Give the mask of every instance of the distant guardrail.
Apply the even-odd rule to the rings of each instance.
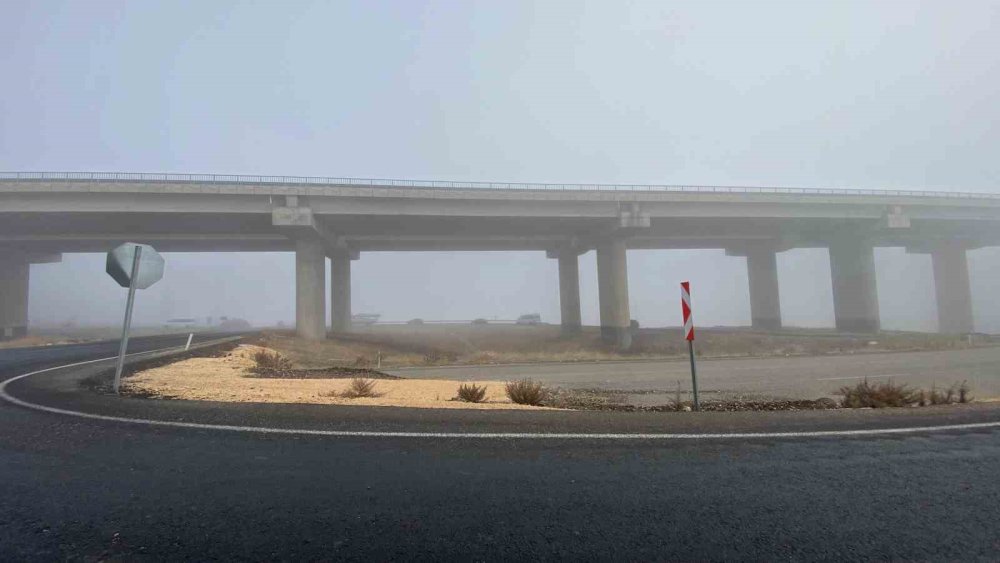
[[[535,191],[551,190],[584,191],[671,192],[722,193],[754,193],[777,194],[899,196],[978,199],[1000,199],[1000,193],[917,190],[775,187],[630,184],[529,183],[449,181],[291,176],[200,174],[106,172],[0,172],[0,180],[39,181],[112,181],[198,183],[300,185],[323,186],[363,186],[381,187],[477,189]]]

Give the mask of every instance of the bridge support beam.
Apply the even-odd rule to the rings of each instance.
[[[555,251],[548,251],[547,256],[558,260],[561,321],[561,330],[564,335],[571,335],[578,334],[582,331],[579,277],[578,252],[575,248],[566,248]]]
[[[944,333],[970,333],[974,331],[974,327],[971,294],[966,248],[962,243],[935,246],[930,252],[935,281],[936,299],[938,319],[938,331]]]
[[[0,340],[19,338],[27,335],[28,321],[29,286],[31,264],[57,263],[62,261],[62,255],[58,253],[50,254],[11,252],[0,252]]]
[[[752,248],[746,253],[751,310],[752,327],[756,329],[775,330],[782,328],[778,276],[776,262],[776,252],[770,248]]]
[[[738,247],[737,249],[727,248],[726,252],[727,256],[742,256],[746,258],[748,274],[752,327],[761,330],[776,330],[782,328],[779,292],[779,286],[776,262],[777,247],[773,244],[767,243],[761,243]]]
[[[0,256],[0,340],[19,338],[27,335],[30,263],[20,257],[12,256]]]
[[[325,260],[324,243],[317,238],[302,238],[295,240],[296,252],[296,332],[299,337],[314,340],[324,339],[326,335],[325,312]]]
[[[333,332],[349,332],[352,326],[351,293],[351,265],[352,257],[349,250],[338,248],[331,252],[330,256],[331,274],[331,328]]]
[[[836,327],[839,331],[852,332],[877,332],[880,328],[880,321],[873,247],[871,243],[858,237],[843,237],[831,242],[829,249]]]
[[[629,306],[627,263],[627,253],[624,239],[613,239],[600,243],[597,247],[597,259],[601,328],[602,339],[615,345],[620,350],[630,349],[632,338],[630,324],[631,320]]]
[[[974,331],[974,326],[966,249],[960,245],[938,247],[931,253],[935,282],[939,332],[948,333],[969,333]]]

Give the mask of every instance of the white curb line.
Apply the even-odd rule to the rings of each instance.
[[[153,426],[266,434],[297,435],[340,437],[480,439],[562,439],[585,440],[689,440],[841,437],[870,436],[1000,428],[1000,421],[994,422],[895,428],[828,431],[734,433],[567,433],[467,432],[367,431],[322,430],[208,424],[132,418],[95,414],[46,406],[18,399],[7,392],[7,386],[13,382],[50,371],[111,360],[116,357],[110,357],[52,367],[16,376],[0,383],[0,398],[12,404],[33,410],[88,419]],[[176,347],[137,353],[129,356],[155,353]]]

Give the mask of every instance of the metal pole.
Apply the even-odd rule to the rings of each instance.
[[[190,333],[185,346],[185,351],[189,350],[193,337],[193,333]]]
[[[115,394],[119,393],[121,379],[127,347],[129,333],[132,315],[135,292],[135,285],[139,268],[142,247],[137,245],[135,248],[132,266],[122,334],[113,387]]]
[[[693,391],[693,404],[694,402],[693,411],[700,411],[700,406],[697,382],[695,356],[693,346],[693,340],[688,340],[689,345],[689,349],[691,370]]]

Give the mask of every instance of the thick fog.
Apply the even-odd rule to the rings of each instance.
[[[0,169],[273,174],[425,179],[927,189],[1000,192],[1000,34],[997,2],[547,2],[356,2],[230,3],[60,2],[36,0],[0,3],[0,72],[5,78],[0,104]],[[559,322],[557,264],[540,252],[364,253],[353,265],[353,308],[355,313],[381,313],[386,320],[510,318],[537,311],[549,322]],[[137,324],[159,324],[171,317],[228,315],[263,325],[294,320],[294,260],[291,253],[168,254],[165,279],[137,297]],[[632,316],[644,326],[679,325],[677,282],[690,278],[700,325],[749,325],[750,317],[745,259],[708,251],[629,251]],[[103,255],[66,253],[62,263],[32,266],[30,316],[33,325],[120,323],[124,292],[103,272]],[[876,251],[882,327],[931,331],[937,326],[930,257],[882,247]],[[834,314],[826,249],[798,249],[778,255],[782,313],[787,326],[832,326]],[[969,262],[977,330],[1000,331],[1000,249],[970,251]],[[583,321],[597,323],[596,261],[591,251],[580,260]]]

